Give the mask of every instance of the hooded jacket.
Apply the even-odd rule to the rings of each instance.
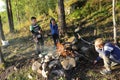
[[[50,24],[51,33],[52,35],[57,34],[59,34],[58,27],[58,25],[56,24],[54,25]]]
[[[106,43],[102,49],[96,49],[96,51],[100,54],[104,55],[110,59],[111,60],[115,62],[120,63],[120,48],[116,45],[112,45],[114,44],[107,42],[109,43]],[[99,56],[97,59],[97,61],[101,59]]]

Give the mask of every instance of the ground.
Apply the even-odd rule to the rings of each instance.
[[[8,47],[2,47],[2,50],[4,54],[4,56],[6,63],[6,68],[1,70],[0,79],[3,80],[29,80],[31,77],[31,80],[44,80],[40,74],[34,73],[31,69],[32,62],[36,59],[38,59],[38,57],[39,56],[35,55],[34,44],[31,34],[28,32],[22,33],[20,31],[18,35],[17,31],[16,33],[8,34],[9,39],[8,37],[7,39],[9,40],[10,44]],[[112,74],[108,75],[102,75],[98,72],[102,69],[102,64],[92,65],[94,64],[85,60],[81,59],[77,65],[73,70],[69,71],[69,73],[72,73],[72,77],[77,80],[118,80],[120,79],[119,74],[120,76],[120,66],[116,67]],[[51,38],[49,35],[49,38],[45,38],[45,45],[48,48],[52,46],[53,46],[53,41],[51,44]],[[117,68],[119,69],[116,70],[116,68]],[[27,35],[25,34],[27,33]],[[9,37],[10,36],[12,37]]]

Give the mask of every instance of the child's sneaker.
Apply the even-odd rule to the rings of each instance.
[[[104,69],[101,71],[99,72],[104,75],[111,74],[111,71],[109,71],[105,69]]]

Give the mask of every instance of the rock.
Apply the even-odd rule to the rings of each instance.
[[[72,45],[72,49],[74,50],[78,50],[78,47],[76,45]]]
[[[51,76],[52,74],[52,79],[54,75],[54,79],[56,76],[56,80],[58,76],[65,77],[66,77],[65,71],[62,69],[58,69],[56,70],[52,70],[50,74]],[[61,78],[60,80],[62,80]],[[66,79],[65,78],[65,80],[66,80]]]
[[[28,74],[28,78],[31,79],[32,79],[34,78],[30,75],[32,74]]]
[[[46,71],[48,63],[45,63],[45,61],[42,65],[42,69],[41,73],[44,78],[47,78],[48,71]]]
[[[52,57],[53,55],[52,51],[51,53],[50,51],[48,54],[49,57]]]
[[[79,61],[79,57],[75,57],[75,61]]]
[[[41,65],[42,64],[37,61],[35,61],[32,65],[32,70],[35,71],[39,70],[41,66]]]
[[[76,62],[74,58],[69,58],[71,57],[67,58],[62,61],[61,60],[61,64],[65,70],[68,70],[76,66]]]
[[[76,65],[75,59],[73,58],[69,58],[69,65],[71,65],[71,67],[75,67]]]
[[[43,63],[42,66],[42,70],[45,70],[47,67],[47,63]]]
[[[39,54],[39,57],[42,58],[44,56],[41,54]]]
[[[39,68],[37,71],[40,75],[42,72]]]
[[[9,41],[3,41],[2,39],[1,43],[2,41],[2,46],[8,46],[9,45]]]
[[[15,71],[19,70],[14,66],[13,70],[14,69]]]
[[[72,42],[72,44],[77,44],[78,43],[78,39],[75,38]]]
[[[84,52],[88,51],[89,48],[83,46],[83,47],[80,49]]]
[[[72,38],[69,38],[67,42],[71,42],[74,41],[75,37],[70,37]]]
[[[53,66],[54,68],[56,65],[60,65],[59,61],[58,60],[54,60],[50,62],[48,66],[50,70]]]
[[[51,57],[47,55],[46,55],[44,59],[44,62],[49,62],[51,59]]]

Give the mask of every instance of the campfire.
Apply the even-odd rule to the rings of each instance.
[[[57,44],[57,53],[61,56],[65,57],[70,56],[74,57],[74,55],[72,51],[65,49],[64,45],[59,42]]]
[[[57,45],[57,47],[55,51],[53,48],[53,51],[48,51],[50,50],[48,49],[45,50],[49,50],[45,52],[48,53],[44,55],[40,54],[39,56],[41,60],[39,61],[41,62],[34,62],[32,66],[32,70],[35,71],[36,71],[42,74],[42,76],[48,80],[54,80],[53,78],[50,77],[54,75],[55,76],[53,77],[58,78],[56,79],[55,80],[58,80],[58,79],[59,76],[60,77],[65,77],[67,76],[66,71],[67,70],[69,70],[75,67],[76,67],[76,63],[79,59],[80,57],[79,53],[73,50],[69,50],[71,49],[64,47],[66,46],[58,42]]]

